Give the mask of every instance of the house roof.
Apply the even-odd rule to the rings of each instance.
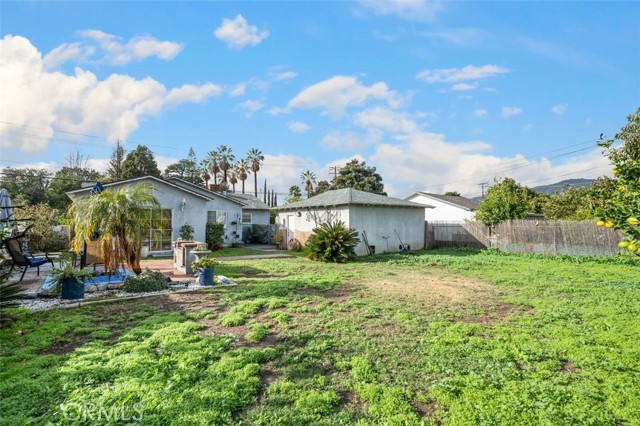
[[[243,203],[245,209],[250,210],[268,210],[271,208],[258,198],[249,194],[229,193],[226,195],[230,198],[235,199]]]
[[[106,183],[102,186],[106,188],[113,186],[125,185],[140,182],[145,180],[149,180],[169,186],[179,191],[185,192],[208,201],[214,200],[216,197],[228,200],[228,201],[243,206],[246,204],[240,201],[209,190],[178,178],[172,178],[164,179],[149,175],[146,176]],[[81,189],[66,192],[67,196],[76,195],[81,196],[91,192],[92,186],[89,186]]]
[[[113,186],[125,185],[127,184],[140,182],[145,180],[149,180],[161,183],[190,194],[208,201],[213,199],[214,193],[208,194],[200,193],[180,186],[171,181],[162,179],[151,175],[128,179],[101,184],[106,188]],[[71,194],[76,195],[84,195],[84,193],[90,193],[92,189],[92,185],[81,189],[65,192],[71,199]]]
[[[328,191],[307,199],[303,201],[287,204],[272,208],[275,210],[290,210],[321,207],[329,207],[347,205],[379,206],[390,207],[404,207],[419,208],[432,207],[405,200],[348,188]]]
[[[463,209],[469,211],[473,211],[477,210],[479,203],[478,201],[459,196],[443,195],[424,192],[416,192],[405,198],[405,199],[409,199],[417,195],[421,195],[432,199],[441,201],[446,203]]]

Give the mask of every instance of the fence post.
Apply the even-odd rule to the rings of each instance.
[[[430,247],[429,230],[429,225],[428,221],[425,221],[425,228],[424,241],[424,245],[425,249],[428,249],[432,247]]]

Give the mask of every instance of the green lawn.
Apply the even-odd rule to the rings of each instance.
[[[346,265],[320,264],[302,258],[243,260],[222,264],[217,272],[235,279],[240,285],[206,292],[166,296],[114,304],[30,314],[12,309],[2,313],[15,319],[10,328],[0,330],[0,425],[105,424],[105,414],[115,406],[118,414],[144,425],[519,425],[640,425],[640,264],[624,259],[585,259],[452,250],[426,252],[415,255],[379,255]],[[96,423],[100,407],[106,407],[101,423]],[[129,424],[132,420],[108,423]]]

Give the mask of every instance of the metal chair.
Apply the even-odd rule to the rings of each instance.
[[[12,265],[9,273],[11,273],[16,266],[22,267],[23,271],[19,281],[22,281],[28,268],[33,267],[37,267],[37,273],[39,276],[39,267],[44,264],[51,263],[52,268],[54,264],[53,260],[49,258],[47,254],[43,257],[35,257],[30,253],[23,250],[21,238],[25,236],[26,230],[19,236],[5,239],[4,243],[12,260]]]

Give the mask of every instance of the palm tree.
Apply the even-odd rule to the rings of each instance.
[[[219,165],[221,170],[223,174],[223,181],[225,184],[228,183],[227,174],[228,171],[231,167],[231,163],[235,160],[235,156],[232,152],[232,148],[225,145],[221,145],[217,150],[219,158]]]
[[[256,198],[258,193],[257,188],[257,173],[260,169],[261,164],[264,160],[264,157],[261,151],[256,148],[251,148],[247,155],[247,159],[251,164],[251,170],[254,174],[254,195]]]
[[[214,185],[218,184],[217,180],[217,176],[220,171],[220,162],[219,153],[216,151],[210,151],[205,159],[203,159],[202,163],[205,168],[210,176],[213,176],[214,180]]]
[[[306,192],[307,192],[307,198],[309,198],[310,194],[313,190],[313,184],[314,186],[317,182],[316,176],[314,172],[307,170],[308,171],[302,173],[301,175],[302,183],[304,184]]]
[[[235,166],[237,178],[242,182],[242,194],[245,194],[245,182],[248,177],[250,167],[248,159],[242,159],[237,162]]]
[[[98,232],[98,249],[104,260],[105,270],[115,272],[120,268],[127,266],[137,274],[141,273],[140,262],[142,242],[146,227],[141,225],[149,222],[151,213],[160,209],[160,204],[153,194],[154,187],[147,183],[140,183],[134,186],[126,186],[113,190],[105,190],[99,194],[78,199],[69,208],[67,213],[74,227],[75,235],[72,241],[72,247],[78,253],[85,242],[91,240],[94,233]]]
[[[211,177],[208,172],[206,168],[202,170],[201,178],[204,183],[206,188],[209,189],[209,181]]]
[[[232,185],[232,192],[235,193],[235,184],[238,182],[236,169],[234,164],[231,168],[229,172],[229,183],[233,184]]]

